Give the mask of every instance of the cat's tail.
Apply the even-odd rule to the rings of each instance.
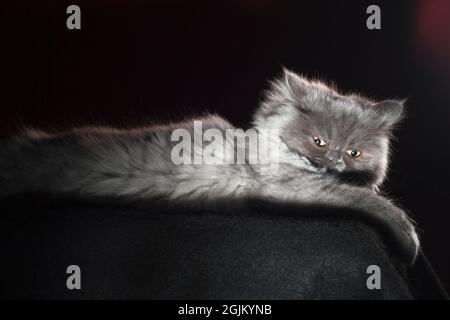
[[[29,181],[33,173],[27,172],[27,169],[23,162],[23,158],[20,154],[21,145],[11,140],[4,140],[0,142],[0,197],[4,197],[28,191],[28,187],[26,181]]]
[[[36,130],[28,129],[24,129],[16,136],[12,138],[0,140],[0,197],[4,197],[21,193],[32,192],[37,186],[39,182],[39,170],[41,160],[33,146],[33,140],[38,140],[44,137],[45,134]]]

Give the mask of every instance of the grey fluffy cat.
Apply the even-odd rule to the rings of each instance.
[[[0,148],[0,196],[6,196],[27,192],[69,193],[84,197],[110,197],[124,199],[163,199],[179,203],[197,202],[206,205],[225,199],[231,202],[248,197],[259,197],[276,201],[344,207],[356,209],[369,217],[384,223],[407,254],[413,261],[418,252],[419,242],[415,229],[408,216],[388,199],[378,194],[378,188],[385,178],[388,164],[389,142],[393,129],[402,117],[403,106],[402,102],[390,100],[377,103],[356,95],[344,95],[322,83],[305,79],[285,69],[283,75],[274,81],[254,116],[253,128],[262,132],[266,129],[278,129],[280,134],[270,137],[280,167],[276,174],[261,174],[261,166],[249,163],[224,165],[190,164],[175,165],[170,156],[175,142],[170,138],[174,129],[183,128],[193,132],[193,123],[189,121],[169,125],[127,130],[93,127],[82,128],[56,134],[27,130],[17,138],[2,142]],[[215,128],[223,131],[234,126],[218,116],[208,116],[200,119],[204,128]]]

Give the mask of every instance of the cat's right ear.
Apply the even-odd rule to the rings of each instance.
[[[306,79],[295,73],[283,67],[283,72],[280,77],[271,82],[271,86],[266,95],[266,100],[272,100],[273,102],[288,103],[294,103],[298,102],[308,93],[308,89],[310,86],[310,82]]]
[[[261,120],[276,115],[281,115],[294,109],[301,105],[301,101],[304,96],[307,95],[308,89],[310,85],[309,81],[295,73],[283,67],[283,72],[280,77],[271,82],[271,87],[266,93],[262,101],[260,106],[255,115],[255,120]]]
[[[279,90],[281,95],[286,99],[290,100],[294,102],[306,95],[308,91],[308,88],[310,85],[309,81],[297,74],[283,67],[283,76],[281,81],[277,81],[277,86],[274,86],[274,89]]]

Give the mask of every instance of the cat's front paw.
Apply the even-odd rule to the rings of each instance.
[[[414,263],[417,257],[419,251],[420,245],[420,241],[415,227],[413,222],[404,211],[396,207],[395,208],[392,213],[395,215],[395,219],[398,223],[398,227],[400,230],[400,243],[402,251],[406,256],[406,259],[412,264]]]
[[[410,235],[415,244],[415,247],[413,259],[413,264],[417,257],[420,247],[420,241],[417,233],[415,229],[414,227],[414,229],[410,231]]]

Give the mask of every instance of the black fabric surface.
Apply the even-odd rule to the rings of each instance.
[[[446,294],[422,252],[414,266],[404,265],[383,235],[383,230],[356,218],[354,214],[347,218],[344,209],[336,213],[336,218],[322,218],[318,208],[289,208],[279,205],[259,206],[231,213],[226,210],[180,212],[174,209],[158,207],[140,208],[36,199],[32,197],[24,197],[3,204],[4,211],[0,217],[0,248],[2,253],[0,294],[2,298],[15,299],[261,299],[437,299],[446,298]],[[66,286],[66,267],[77,264],[81,269],[81,290],[68,290]],[[369,265],[378,265],[381,270],[381,290],[369,290],[366,286],[367,275],[366,270]]]

